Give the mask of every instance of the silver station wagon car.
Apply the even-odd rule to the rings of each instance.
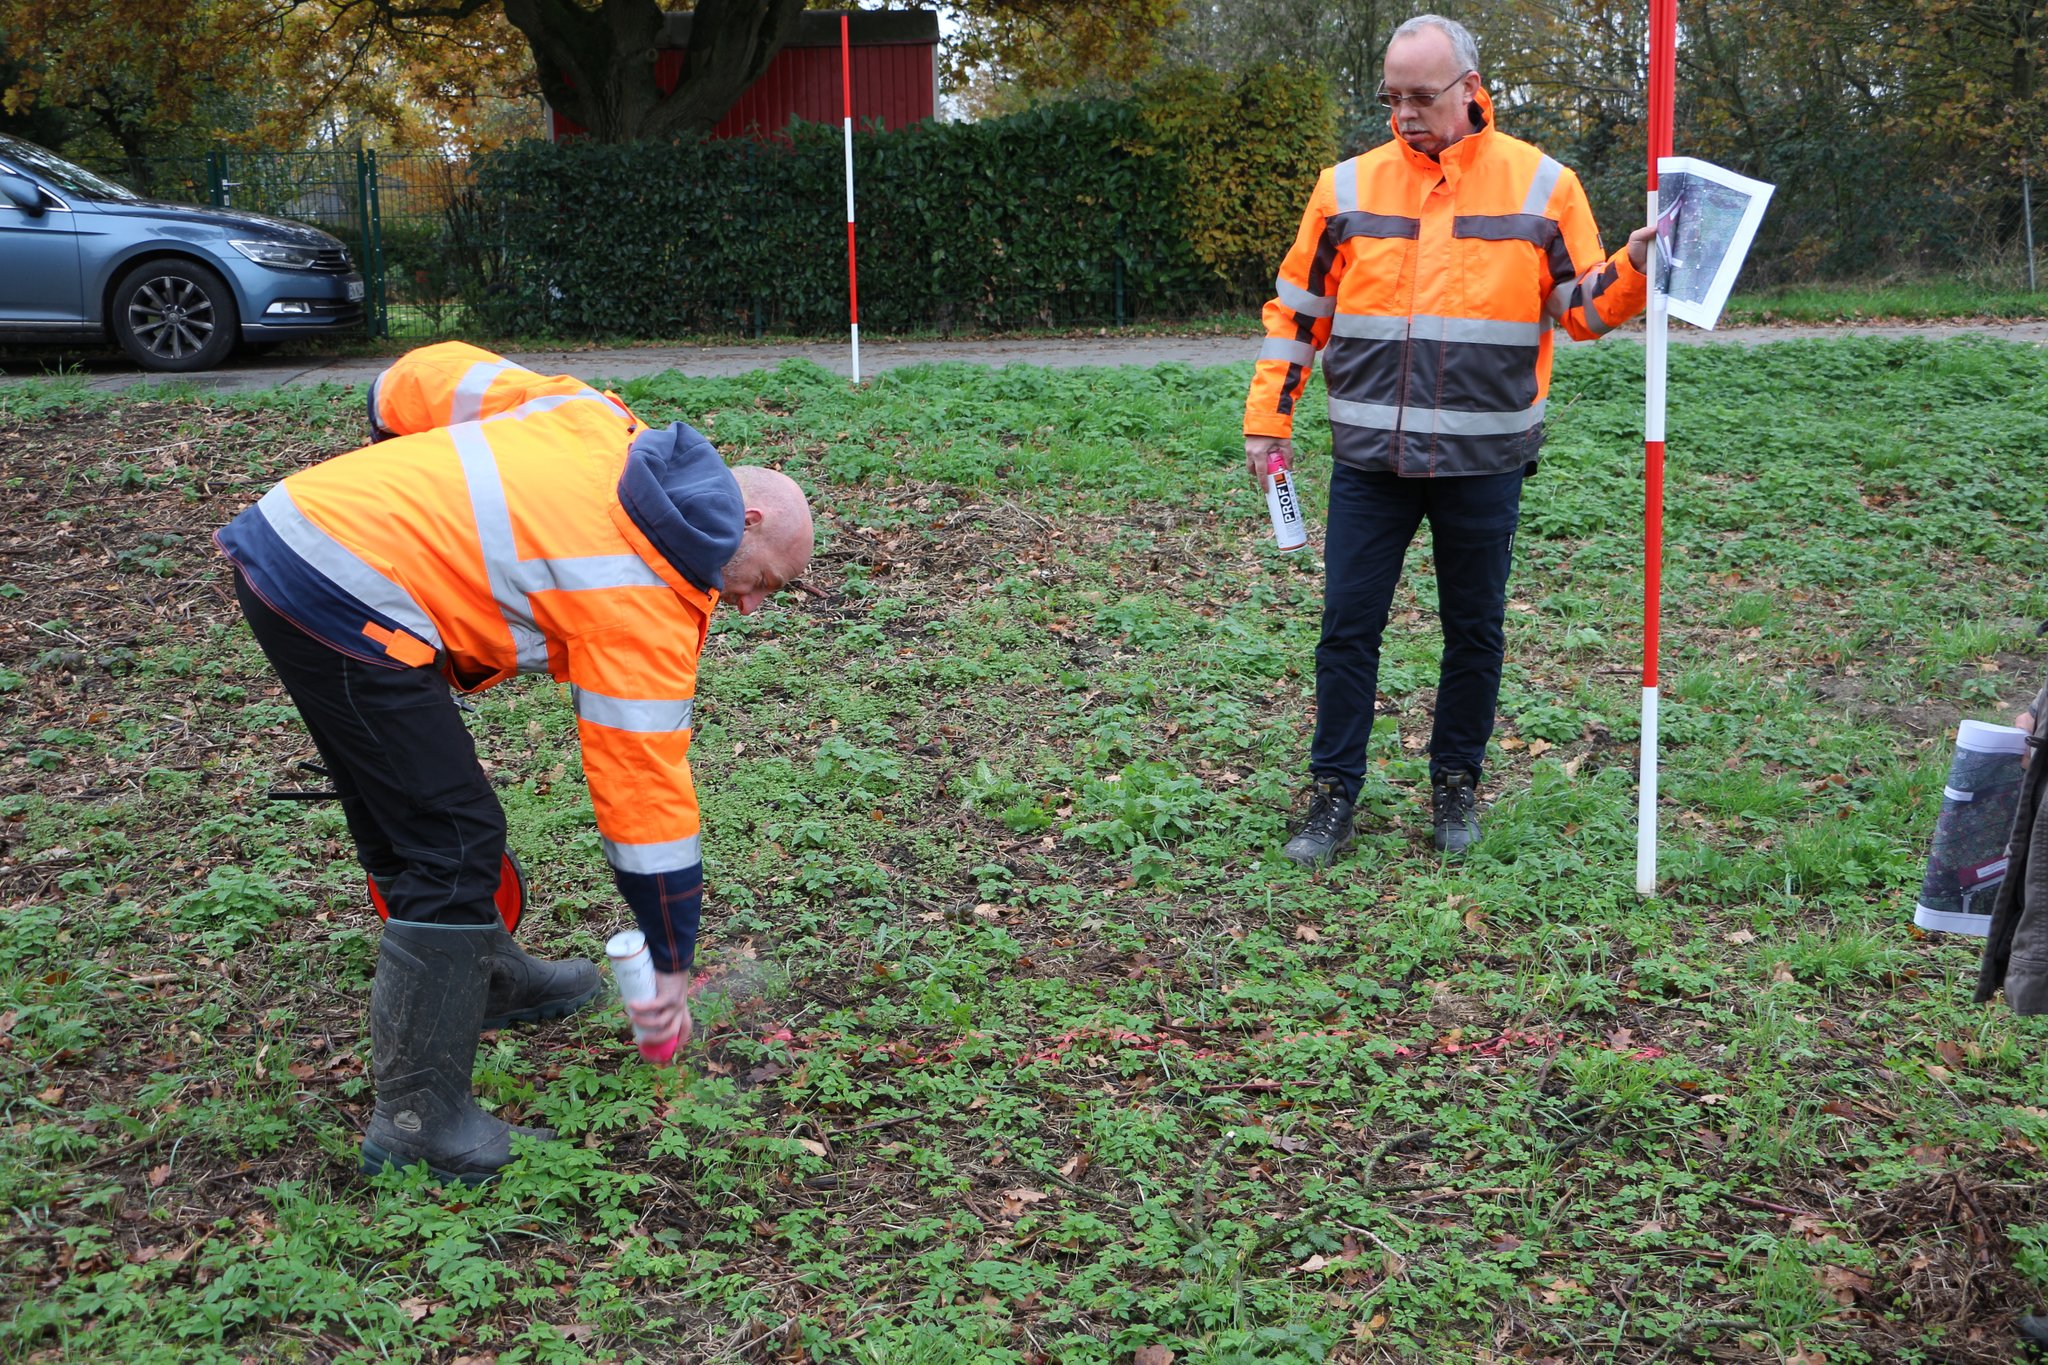
[[[0,134],[0,340],[116,341],[139,366],[158,371],[196,371],[218,366],[243,342],[262,343],[360,329],[364,318],[364,280],[340,240],[313,227],[252,213],[148,199],[29,142]]]

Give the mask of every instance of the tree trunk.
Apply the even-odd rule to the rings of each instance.
[[[657,53],[666,18],[657,0],[603,0],[592,10],[569,0],[504,0],[506,15],[531,47],[542,90],[551,106],[603,143],[697,136],[709,131],[763,71],[793,31],[803,0],[701,0],[694,12],[680,78],[666,96],[656,86]]]

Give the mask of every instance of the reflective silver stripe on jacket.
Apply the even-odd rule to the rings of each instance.
[[[1279,302],[1299,315],[1318,317],[1329,317],[1335,313],[1336,301],[1334,296],[1313,294],[1301,287],[1295,285],[1280,277],[1276,282],[1276,296]]]
[[[507,361],[486,361],[473,364],[459,382],[451,399],[450,425],[474,421],[482,415],[483,400],[493,381],[501,375],[519,367]]]
[[[1394,316],[1342,314],[1334,318],[1331,335],[1361,339],[1442,341],[1507,346],[1532,346],[1540,343],[1542,324],[1482,319],[1449,318],[1434,315]]]
[[[627,416],[619,405],[597,390],[587,388],[576,393],[543,395],[529,400],[515,407],[483,419],[489,421],[523,418],[540,414],[572,402],[596,401],[604,403],[618,416]]]
[[[1259,360],[1278,360],[1308,368],[1313,366],[1315,354],[1315,348],[1308,343],[1282,338],[1268,338],[1262,345],[1258,355]]]
[[[304,562],[369,608],[401,624],[407,631],[439,649],[443,643],[434,622],[418,604],[401,588],[312,521],[296,506],[285,483],[274,487],[256,504],[260,514],[285,544]]]
[[[608,728],[637,733],[657,734],[691,729],[693,700],[632,700],[617,698],[575,686],[572,690],[575,713],[579,719]]]
[[[1614,331],[1614,324],[1600,314],[1598,308],[1593,306],[1593,300],[1608,292],[1608,282],[1614,278],[1614,269],[1611,265],[1607,272],[1589,284],[1579,294],[1579,311],[1585,314],[1585,329],[1595,336],[1606,336]]]
[[[522,559],[518,555],[509,506],[495,454],[486,435],[487,422],[472,422],[449,428],[468,487],[490,590],[514,642],[517,671],[524,673],[548,670],[546,638],[537,625],[530,598],[534,593],[630,587],[665,588],[666,584],[650,565],[634,554]]]
[[[1534,178],[1520,211],[1525,214],[1543,214],[1564,170],[1560,162],[1545,154],[1539,162]]]
[[[685,839],[647,844],[628,844],[606,839],[602,840],[603,851],[610,865],[623,872],[647,875],[688,870],[701,865],[700,836],[693,835]]]
[[[1338,164],[1333,171],[1333,177],[1335,193],[1335,211],[1339,214],[1357,211],[1360,207],[1359,180],[1360,158],[1355,157]]]
[[[527,593],[549,590],[574,591],[622,587],[666,587],[665,583],[647,563],[635,554],[569,557],[520,561]]]
[[[1546,402],[1540,401],[1528,409],[1510,412],[1470,412],[1362,402],[1332,398],[1328,402],[1330,421],[1364,428],[1454,436],[1487,436],[1515,434],[1529,430],[1542,423]]]
[[[449,428],[468,488],[489,588],[514,642],[517,671],[524,673],[545,671],[547,664],[546,638],[534,621],[516,547],[509,506],[495,455],[479,423],[469,422]]]

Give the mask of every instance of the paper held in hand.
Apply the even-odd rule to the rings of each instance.
[[[1707,330],[1716,325],[1775,187],[1692,157],[1660,157],[1657,163],[1658,239],[1655,290],[1666,298],[1670,315]]]

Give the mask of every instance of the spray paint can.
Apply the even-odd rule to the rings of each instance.
[[[1277,547],[1284,552],[1302,549],[1307,543],[1305,522],[1283,451],[1277,447],[1268,454],[1265,480],[1266,496]]]
[[[619,932],[607,941],[606,950],[621,999],[629,1004],[652,1000],[656,994],[655,973],[644,933],[636,929]],[[657,1065],[668,1064],[678,1047],[678,1037],[658,1040],[635,1024],[634,1036],[642,1058]]]

